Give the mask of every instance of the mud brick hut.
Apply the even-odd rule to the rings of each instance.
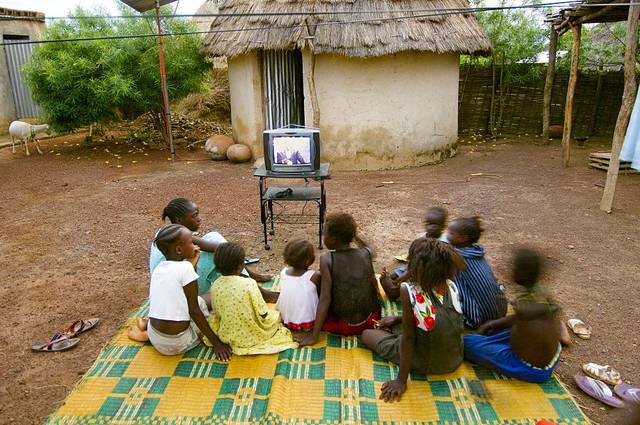
[[[219,14],[211,24],[211,32],[205,37],[203,51],[211,56],[227,56],[234,137],[238,142],[248,144],[256,157],[262,156],[262,131],[290,124],[320,127],[323,160],[331,162],[332,167],[343,169],[379,169],[412,166],[440,161],[452,153],[457,138],[459,62],[459,54],[485,54],[491,50],[490,43],[473,14],[450,12],[469,7],[467,0],[388,0],[384,1],[340,0],[222,0]]]

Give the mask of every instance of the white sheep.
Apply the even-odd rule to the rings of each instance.
[[[41,154],[43,153],[40,147],[39,140],[34,136],[38,133],[44,131],[48,131],[49,126],[47,124],[37,125],[32,125],[28,123],[20,121],[13,121],[9,127],[9,132],[12,142],[12,152],[15,153],[15,139],[24,143],[25,147],[26,155],[30,155],[28,148],[28,141],[31,140],[35,142],[37,150]]]

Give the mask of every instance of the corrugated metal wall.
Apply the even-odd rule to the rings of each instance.
[[[264,50],[263,55],[263,81],[265,104],[265,122],[268,129],[280,128],[290,124],[304,125],[304,98],[302,82],[302,56],[300,51],[294,50]]]
[[[41,110],[34,101],[29,90],[22,72],[22,66],[28,62],[32,54],[33,45],[20,44],[14,45],[5,45],[4,47],[11,84],[14,101],[18,118],[41,117]],[[11,43],[10,39],[3,42]]]

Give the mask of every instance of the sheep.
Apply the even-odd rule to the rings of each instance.
[[[9,127],[9,132],[12,142],[12,152],[15,153],[15,139],[24,143],[25,147],[26,155],[29,156],[28,143],[30,139],[35,142],[37,150],[41,154],[43,153],[40,147],[39,140],[34,136],[38,133],[44,131],[48,131],[49,127],[47,124],[39,125],[32,125],[28,123],[20,121],[13,121]]]

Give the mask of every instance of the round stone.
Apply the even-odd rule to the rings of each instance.
[[[249,147],[243,144],[234,144],[228,148],[226,153],[229,160],[235,163],[240,163],[248,161],[252,158],[252,153]]]
[[[228,136],[224,135],[215,135],[206,140],[205,149],[209,154],[213,160],[223,160],[227,159],[227,149],[235,143],[232,138]]]

